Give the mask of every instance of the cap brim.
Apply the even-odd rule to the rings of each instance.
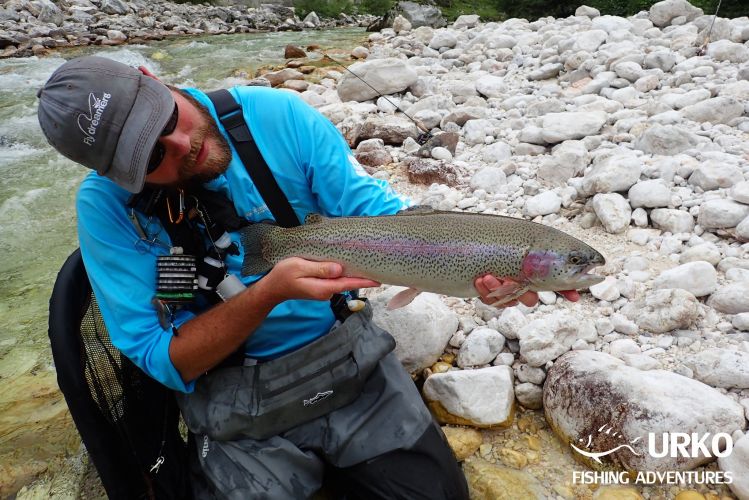
[[[163,130],[170,118],[174,108],[175,102],[170,90],[162,83],[150,77],[143,75],[140,79],[138,93],[130,113],[125,121],[112,162],[112,167],[108,173],[115,182],[125,189],[133,193],[139,193],[143,188],[149,161],[152,152]]]

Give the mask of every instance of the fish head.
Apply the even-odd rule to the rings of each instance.
[[[606,278],[602,276],[589,273],[590,271],[606,262],[604,256],[593,248],[586,245],[582,247],[567,250],[531,249],[524,258],[522,265],[522,275],[532,285],[532,289],[538,291],[553,291],[572,290],[586,288],[601,282]]]

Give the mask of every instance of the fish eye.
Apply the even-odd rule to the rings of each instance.
[[[575,265],[579,265],[583,262],[583,258],[581,256],[577,255],[570,255],[569,260],[570,264]]]

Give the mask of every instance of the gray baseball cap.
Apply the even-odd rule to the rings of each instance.
[[[136,193],[142,190],[150,155],[160,135],[172,114],[175,104],[172,94],[165,85],[129,66],[103,57],[89,56],[71,60],[59,67],[39,91],[38,120],[49,143],[63,155],[109,178],[128,191]]]

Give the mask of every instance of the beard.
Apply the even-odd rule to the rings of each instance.
[[[178,171],[178,182],[182,185],[193,183],[205,183],[217,178],[227,170],[232,157],[232,153],[227,141],[220,131],[214,119],[208,110],[189,93],[176,89],[187,100],[196,107],[201,117],[201,124],[197,126],[191,139],[191,147],[189,155]],[[198,166],[196,162],[201,148],[207,142],[211,142],[213,146],[202,164]]]

